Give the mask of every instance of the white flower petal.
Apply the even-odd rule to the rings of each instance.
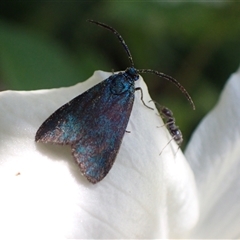
[[[69,146],[59,146],[34,142],[35,134],[38,128],[45,119],[60,106],[112,74],[98,71],[88,81],[69,88],[24,92],[7,91],[0,94],[0,133],[1,137],[0,152],[0,190],[1,194],[0,203],[0,238],[13,237],[33,237],[102,238],[155,238],[174,236],[185,234],[195,225],[198,215],[198,204],[193,174],[180,150],[174,159],[177,147],[173,140],[164,150],[160,157],[159,154],[169,140],[169,135],[164,127],[156,128],[163,125],[161,118],[154,112],[143,105],[140,98],[140,91],[136,92],[134,105],[127,129],[130,133],[126,132],[119,152],[114,165],[108,175],[101,182],[94,185],[90,183],[81,175],[77,165],[72,158]],[[145,103],[152,107],[145,83],[141,79],[135,83],[142,88]]]
[[[240,69],[238,72],[232,75],[226,85],[223,91],[219,101],[215,108],[205,117],[193,135],[186,151],[186,156],[195,174],[197,184],[199,191],[200,203],[200,221],[192,233],[191,238],[239,238],[240,236],[240,146],[240,110],[239,106],[240,100]]]

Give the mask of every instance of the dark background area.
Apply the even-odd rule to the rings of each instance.
[[[3,1],[0,5],[0,90],[28,90],[69,86],[85,80],[91,76],[95,70],[114,71],[124,70],[130,65],[127,57],[122,47],[115,36],[108,31],[87,22],[86,19],[92,19],[103,22],[115,28],[124,38],[133,56],[136,68],[149,68],[163,72],[175,78],[185,87],[192,97],[197,108],[194,112],[182,93],[172,84],[151,74],[143,74],[152,98],[173,111],[186,143],[195,127],[207,112],[214,106],[225,83],[229,76],[238,69],[240,61],[240,3],[234,2],[194,2],[163,2],[129,1],[57,1],[11,2]]]

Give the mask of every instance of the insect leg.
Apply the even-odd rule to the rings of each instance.
[[[141,100],[146,107],[152,110],[155,110],[151,107],[148,106],[148,104],[147,106],[143,100],[143,92],[141,88],[140,87],[136,87],[138,88],[135,88],[135,91],[139,90],[141,93]]]

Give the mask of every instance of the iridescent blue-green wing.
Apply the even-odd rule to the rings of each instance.
[[[98,98],[99,94],[103,94],[106,85],[105,81],[103,81],[88,90],[82,94],[76,97],[69,102],[65,104],[48,117],[39,128],[36,134],[35,139],[36,142],[52,143],[61,144],[71,144],[78,140],[79,137],[81,137],[81,129],[84,129],[84,124],[85,120],[89,118],[88,113],[89,115],[90,111],[95,109],[96,105],[95,103]]]
[[[68,103],[64,105],[49,117],[42,125],[37,132],[36,137],[36,141],[49,142],[61,144],[67,144],[71,145],[73,155],[80,168],[81,172],[90,182],[95,183],[104,178],[111,168],[113,164],[121,144],[123,136],[125,132],[131,112],[134,99],[134,86],[128,85],[129,89],[121,94],[113,94],[112,88],[112,79],[107,79],[72,100]]]

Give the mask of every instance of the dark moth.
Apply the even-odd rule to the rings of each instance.
[[[141,88],[135,88],[135,83],[139,78],[139,73],[152,73],[164,78],[172,82],[182,91],[193,106],[194,106],[191,98],[184,88],[173,78],[165,74],[149,69],[144,69],[136,70],[134,66],[131,54],[121,35],[113,28],[105,24],[91,20],[88,21],[106,28],[115,34],[123,46],[130,60],[131,66],[124,71],[117,74],[114,74],[100,83],[94,86],[82,94],[76,97],[58,109],[41,125],[36,134],[35,139],[36,142],[52,143],[59,144],[70,145],[72,150],[73,157],[79,166],[81,173],[92,183],[96,183],[102,180],[107,174],[111,168],[114,162],[122,142],[131,113],[136,89],[141,91]]]

